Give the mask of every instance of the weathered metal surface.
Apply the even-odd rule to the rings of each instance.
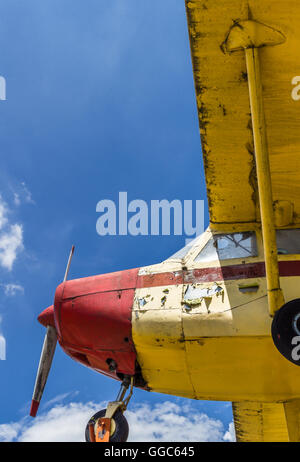
[[[286,417],[287,427],[290,442],[299,442],[300,440],[300,400],[291,400],[291,401],[284,403],[285,419]]]
[[[269,26],[250,19],[245,21],[236,21],[230,30],[224,44],[223,49],[230,53],[240,50],[244,50],[247,68],[252,127],[254,143],[254,151],[255,159],[259,201],[263,240],[266,274],[269,310],[271,317],[283,305],[284,301],[280,287],[276,240],[275,223],[273,205],[272,186],[266,128],[261,75],[261,68],[259,52],[259,48],[266,46],[275,46],[283,43],[286,40],[283,34]]]
[[[205,300],[211,300],[214,295],[220,296],[224,293],[224,289],[219,284],[215,283],[210,287],[203,287],[202,285],[192,284],[188,285],[185,290],[184,297],[184,302],[187,307],[199,306]]]
[[[192,249],[184,261],[182,284],[175,283],[181,280],[173,279],[168,274],[180,274],[180,264],[173,261],[168,261],[142,269],[138,278],[147,274],[151,283],[151,288],[139,285],[135,293],[132,317],[132,326],[133,338],[143,376],[151,390],[159,392],[201,399],[266,402],[300,397],[300,378],[297,368],[287,362],[275,349],[270,334],[271,319],[269,315],[261,233],[257,233],[258,256],[231,260],[213,261],[208,264],[195,261],[195,257],[211,236],[209,229],[199,245]],[[296,298],[298,289],[298,276],[300,272],[300,256],[290,255],[279,255],[281,283],[286,299]],[[240,291],[240,287],[256,287],[253,291]],[[250,364],[255,364],[255,372]]]
[[[35,417],[41,400],[51,366],[57,342],[57,335],[56,330],[52,325],[48,325],[44,341],[35,383],[30,412],[31,417]]]
[[[270,442],[274,441],[281,442],[288,441],[288,432],[283,403],[270,403],[250,402],[238,403],[234,402],[232,406],[233,408],[233,412],[236,436],[238,442]]]
[[[57,287],[54,306],[55,318],[55,323],[58,333],[58,339],[62,347],[70,356],[86,365],[116,378],[118,374],[125,374],[134,375],[136,371],[136,355],[131,332],[131,313],[136,284],[138,269],[126,271],[68,281]]]
[[[244,20],[236,20],[230,28],[226,38],[222,45],[222,51],[229,52],[233,52],[243,50],[249,48],[259,48],[267,46],[275,46],[285,42],[286,38],[280,31],[270,26],[251,19]],[[251,16],[251,11],[250,9],[247,16]]]
[[[238,21],[251,19],[269,26],[285,39],[284,43],[274,46],[265,46],[260,49],[262,82],[266,124],[267,128],[273,196],[274,201],[290,201],[293,205],[293,217],[289,225],[300,223],[300,164],[298,158],[300,147],[300,128],[298,90],[297,85],[300,81],[294,78],[299,76],[298,54],[299,44],[300,5],[297,0],[291,0],[287,3],[282,0],[234,0],[229,2],[209,0],[192,0],[186,2],[200,128],[210,213],[211,224],[254,222],[259,220],[257,186],[248,88],[246,63],[243,50],[230,54],[224,52],[223,46],[229,30]]]
[[[62,295],[63,299],[71,298],[108,291],[114,291],[126,289],[135,289],[137,277],[138,269],[131,269],[122,271],[87,277],[85,278],[70,280],[66,284],[62,283]]]
[[[133,270],[66,282],[57,287],[54,306],[45,309],[38,319],[45,325],[54,322],[62,349],[74,359],[104,374],[117,379],[123,374],[135,375],[135,386],[147,387],[153,391],[198,399],[263,402],[282,401],[300,398],[300,377],[297,368],[280,355],[274,346],[270,334],[270,319],[268,309],[263,250],[260,231],[256,233],[258,252],[254,256],[205,262],[195,259],[202,252],[215,233],[208,229],[182,260],[167,260],[160,264]],[[287,300],[298,297],[300,266],[300,255],[281,254],[279,264],[282,288]],[[241,288],[255,287],[255,291],[240,291]]]

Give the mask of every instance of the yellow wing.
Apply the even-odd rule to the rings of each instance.
[[[275,227],[299,227],[300,220],[300,0],[190,0],[186,0],[186,5],[204,164],[211,226],[219,229],[234,228],[243,222],[248,230],[262,217],[262,223],[269,309],[272,315],[284,303],[279,283]],[[291,401],[287,403],[265,403],[253,402],[233,403],[233,409],[237,441],[300,441],[300,401]],[[255,135],[255,154],[253,134]],[[260,181],[258,186],[256,172]],[[275,220],[273,224],[273,209]]]
[[[211,224],[254,222],[259,218],[256,176],[245,55],[242,50],[229,53],[226,49],[226,39],[233,26],[239,21],[251,19],[268,26],[275,32],[283,36],[282,44],[274,46],[265,46],[260,49],[260,55],[264,103],[270,161],[273,196],[274,202],[279,201],[289,219],[285,219],[285,225],[300,223],[300,69],[300,4],[299,0],[211,0],[186,0],[186,6],[199,119]]]
[[[300,404],[299,400],[284,403],[266,403],[254,402],[232,403],[236,437],[237,442],[284,442],[289,441],[300,442]]]

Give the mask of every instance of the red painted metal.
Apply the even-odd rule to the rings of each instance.
[[[136,366],[136,354],[132,338],[131,325],[131,316],[138,271],[138,269],[67,281],[59,285],[56,291],[54,306],[54,318],[58,336],[58,340],[64,351],[74,359],[86,365],[115,378],[117,373],[122,374],[134,375]]]
[[[148,275],[138,275],[137,288],[143,288],[169,285],[210,282],[245,279],[260,277],[265,277],[265,266],[264,262],[258,262],[246,264],[232,265],[217,267],[202,268],[183,271],[159,273]],[[279,271],[281,277],[290,276],[300,276],[300,261],[279,261]]]
[[[280,261],[279,264],[279,270],[280,276],[284,277],[285,276],[300,276],[300,261],[298,260],[294,261]]]
[[[263,262],[259,262],[257,263],[251,263],[243,265],[234,265],[219,267],[207,268],[195,269],[186,271],[184,275],[184,279],[185,283],[206,282],[210,282],[226,280],[234,280],[261,277],[265,277],[265,266]]]
[[[156,273],[144,275],[139,275],[137,283],[137,288],[164,286],[165,285],[174,285],[183,283],[183,274],[181,270],[176,272]]]
[[[220,267],[196,269],[183,271],[161,273],[146,275],[138,275],[139,269],[129,270],[67,281],[58,286],[55,295],[54,305],[47,308],[39,315],[38,319],[45,327],[50,325],[55,327],[58,335],[58,341],[65,352],[77,361],[115,379],[120,379],[121,374],[135,375],[136,369],[136,354],[132,336],[131,316],[134,297],[136,288],[205,282],[261,277],[265,277],[265,268],[264,261],[242,265],[231,265]],[[279,264],[280,276],[300,276],[300,261],[281,261]],[[35,415],[39,404],[33,400],[31,407],[31,415]]]
[[[30,414],[30,416],[35,417],[36,417],[36,416],[38,409],[40,403],[38,403],[40,402],[33,399],[31,403]]]
[[[52,305],[42,311],[38,317],[38,321],[44,326],[46,327],[50,325],[51,326],[55,327],[54,314],[54,306]]]
[[[78,279],[68,281],[62,284],[64,287],[62,298],[65,299],[101,292],[129,289],[136,289],[137,276],[139,268],[133,269],[111,273],[104,274]]]

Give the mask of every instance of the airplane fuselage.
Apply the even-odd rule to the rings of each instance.
[[[260,232],[256,229],[256,247],[254,256],[213,260],[207,257],[208,240],[220,235],[207,230],[187,252],[183,258],[171,258],[157,265],[68,281],[57,287],[54,308],[50,308],[40,315],[40,321],[46,325],[51,317],[57,332],[60,345],[75,360],[104,374],[120,380],[126,375],[135,376],[135,385],[151,391],[205,400],[240,401],[283,401],[300,396],[300,369],[282,357],[273,344],[271,333],[271,318],[269,313],[263,254]],[[300,255],[279,255],[280,282],[286,301],[297,298],[300,272]],[[202,252],[205,261],[195,257]]]

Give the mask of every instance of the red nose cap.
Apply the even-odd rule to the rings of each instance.
[[[38,321],[44,326],[46,327],[50,326],[55,327],[54,316],[54,306],[52,305],[42,311],[38,317]]]

